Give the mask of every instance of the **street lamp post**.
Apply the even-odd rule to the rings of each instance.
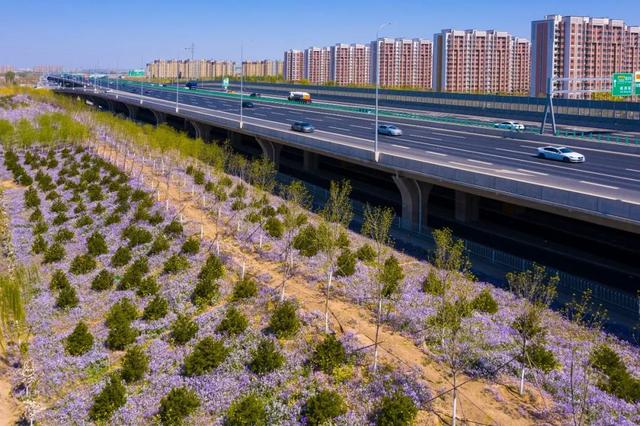
[[[179,112],[179,69],[178,60],[176,60],[176,106],[175,111],[178,112]]]
[[[144,77],[140,79],[140,104],[143,104],[143,81]],[[144,61],[142,57],[141,58],[141,64],[143,67],[144,69]]]
[[[243,126],[243,78],[244,74],[243,59],[243,45],[241,42],[241,62],[240,60],[241,66],[240,87],[240,121],[239,125],[242,130]]]
[[[389,22],[384,24],[380,25],[376,33],[376,40],[375,38],[376,46],[376,74],[375,97],[375,126],[374,130],[375,134],[374,149],[374,158],[375,162],[379,162],[378,135],[378,119],[379,97],[380,73],[380,51],[379,34],[382,29],[387,26],[392,24]]]

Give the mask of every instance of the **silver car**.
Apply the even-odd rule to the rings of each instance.
[[[522,124],[517,122],[511,121],[507,121],[505,122],[495,123],[494,126],[496,128],[510,130],[520,131],[524,131],[526,127]]]
[[[402,136],[402,130],[397,127],[394,125],[379,125],[378,129],[378,133],[383,135],[394,136]]]
[[[565,147],[561,147],[548,146],[544,147],[537,148],[537,154],[538,158],[548,159],[566,162],[569,163],[578,163],[585,162],[585,157],[581,154],[572,150],[572,149]]]

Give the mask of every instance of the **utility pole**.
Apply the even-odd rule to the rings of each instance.
[[[189,68],[188,66],[187,69],[187,79],[189,82],[191,75],[190,77],[189,69],[192,65],[194,60],[194,54],[195,46],[193,42],[192,42],[190,46],[184,49],[191,52],[191,60]]]

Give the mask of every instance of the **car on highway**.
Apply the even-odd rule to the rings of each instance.
[[[496,128],[510,130],[521,131],[525,130],[525,126],[521,123],[516,122],[512,121],[504,121],[506,122],[495,123],[494,126]]]
[[[539,147],[537,150],[537,154],[538,158],[555,160],[559,161],[575,163],[585,162],[585,156],[569,148],[560,146],[546,146],[544,147]]]
[[[252,93],[251,92],[250,97],[261,97],[261,94],[259,93],[254,93],[256,92]]]
[[[255,106],[255,104],[253,102],[249,101],[243,101],[242,103],[242,107],[245,108],[254,108]]]
[[[394,136],[402,136],[402,133],[403,134],[401,129],[394,125],[379,125],[378,129],[378,133],[383,135]]]
[[[315,129],[314,126],[307,122],[299,121],[297,121],[292,124],[291,129],[291,130],[304,133],[313,133]]]

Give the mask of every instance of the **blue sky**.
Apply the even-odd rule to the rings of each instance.
[[[392,22],[383,35],[393,37],[422,37],[432,39],[434,33],[444,28],[472,28],[505,30],[517,36],[529,37],[531,20],[542,18],[545,14],[565,14],[612,17],[625,20],[629,24],[640,25],[640,8],[636,0],[499,0],[421,0],[322,0],[318,1],[200,0],[164,1],[131,0],[127,1],[61,0],[54,2],[39,0],[3,1],[0,7],[0,64],[28,67],[38,64],[60,63],[68,67],[118,66],[122,68],[139,67],[142,62],[156,58],[189,57],[186,47],[195,42],[197,57],[239,60],[242,40],[246,59],[281,58],[285,49],[329,45],[339,42],[367,42],[375,38],[375,31],[382,22]]]

